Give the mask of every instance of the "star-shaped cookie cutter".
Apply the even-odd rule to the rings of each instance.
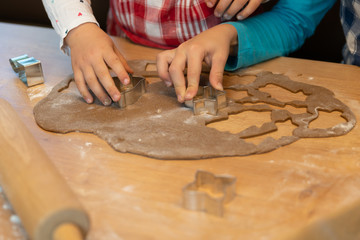
[[[42,70],[41,62],[33,57],[30,57],[26,54],[20,56],[9,59],[10,64],[15,72],[18,75],[22,82],[23,82],[29,87],[39,84],[44,83],[43,71]]]
[[[146,81],[144,77],[134,76],[130,75],[129,73],[130,79],[130,83],[126,85],[123,85],[117,77],[113,77],[116,86],[119,90],[121,94],[121,98],[120,99],[117,103],[120,108],[124,108],[129,105],[131,105],[137,102],[140,97],[146,92]]]
[[[208,113],[206,114],[217,115],[219,109],[223,108],[227,106],[226,94],[225,91],[223,91],[217,90],[210,86],[199,86],[198,92],[197,93],[195,97],[191,100],[185,101],[185,106],[186,106],[193,109],[194,115],[198,115]]]
[[[184,208],[191,210],[199,211],[203,211],[220,217],[224,215],[224,205],[232,200],[236,195],[236,178],[232,176],[228,175],[215,175],[209,172],[201,170],[197,170],[195,177],[195,180],[187,185],[183,189],[183,204]]]

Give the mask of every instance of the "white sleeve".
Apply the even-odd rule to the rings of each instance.
[[[95,23],[99,25],[94,16],[92,11],[91,4],[91,0],[42,0],[44,6],[52,25],[55,30],[60,36],[60,47],[67,55],[70,52],[68,46],[64,43],[64,39],[67,35],[69,31],[84,23],[90,22]]]

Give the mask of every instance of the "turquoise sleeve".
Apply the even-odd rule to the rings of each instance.
[[[317,26],[328,10],[332,7],[336,0],[279,0],[279,2],[273,7],[271,11],[251,17],[245,20],[234,22],[230,22],[224,23],[233,25],[237,29],[238,37],[238,54],[234,57],[229,57],[226,65],[225,70],[230,71],[249,66],[275,57],[287,55],[302,46],[305,40],[313,34]]]

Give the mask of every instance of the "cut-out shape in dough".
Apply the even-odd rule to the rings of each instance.
[[[37,104],[34,109],[35,120],[39,126],[46,130],[61,133],[66,133],[76,131],[95,134],[106,141],[117,151],[137,154],[160,159],[196,159],[231,156],[241,156],[268,152],[296,141],[301,138],[316,137],[330,137],[343,135],[350,131],[356,124],[355,116],[347,106],[334,97],[333,92],[322,87],[296,82],[283,75],[264,72],[257,75],[253,82],[245,85],[233,83],[234,75],[230,76],[232,85],[226,84],[229,73],[223,77],[225,89],[230,89],[234,91],[247,91],[247,95],[239,99],[231,99],[227,107],[220,110],[218,116],[206,115],[193,115],[192,110],[177,102],[175,93],[173,88],[168,88],[161,82],[149,84],[147,91],[136,103],[124,109],[120,109],[115,106],[106,107],[97,102],[93,104],[88,104],[81,98],[72,79],[66,80],[55,86],[51,93]],[[252,126],[238,133],[224,132],[205,126],[210,123],[227,119],[229,114],[236,114],[245,111],[263,111],[271,113],[271,121],[264,123],[261,127]],[[309,129],[309,123],[318,117],[319,111],[331,112],[338,110],[346,121],[326,129]],[[274,98],[268,93],[260,91],[268,84],[273,84],[294,93],[302,92],[307,96],[304,101],[295,100],[284,102]],[[245,141],[249,137],[274,132],[277,128],[276,123],[281,123],[290,120],[296,127],[290,136],[283,136],[276,139],[269,137],[256,144]],[[135,73],[147,77],[154,77],[157,73],[145,71],[147,64],[153,62],[142,60],[129,61]],[[304,108],[307,112],[295,114],[280,108],[288,105],[297,108]]]

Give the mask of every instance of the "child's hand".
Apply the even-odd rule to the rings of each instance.
[[[114,44],[111,38],[95,24],[91,23],[85,23],[71,30],[65,39],[66,44],[71,48],[71,58],[75,81],[79,91],[87,103],[93,102],[93,98],[89,91],[88,86],[99,100],[105,105],[110,105],[112,101],[118,101],[120,98],[120,92],[116,87],[108,69],[110,68],[114,71],[123,84],[129,84],[129,77],[127,72],[132,72],[131,68],[127,65],[126,61]]]
[[[231,24],[222,24],[214,27],[203,32],[191,39],[185,42],[175,49],[164,51],[157,56],[157,69],[160,77],[165,83],[168,86],[174,85],[178,101],[183,102],[186,100],[191,100],[196,95],[199,85],[201,71],[203,60],[211,67],[209,78],[211,85],[216,89],[223,90],[222,81],[225,64],[229,55],[230,45],[234,45],[237,41],[237,31]],[[184,75],[184,70],[187,66],[187,85]]]
[[[206,3],[209,8],[213,7],[216,5],[214,12],[215,16],[219,17],[223,16],[226,20],[229,20],[236,15],[236,17],[239,21],[246,18],[254,12],[264,0],[234,0],[236,1],[228,0],[205,0]],[[241,9],[246,5],[244,4],[248,3],[244,9]]]

